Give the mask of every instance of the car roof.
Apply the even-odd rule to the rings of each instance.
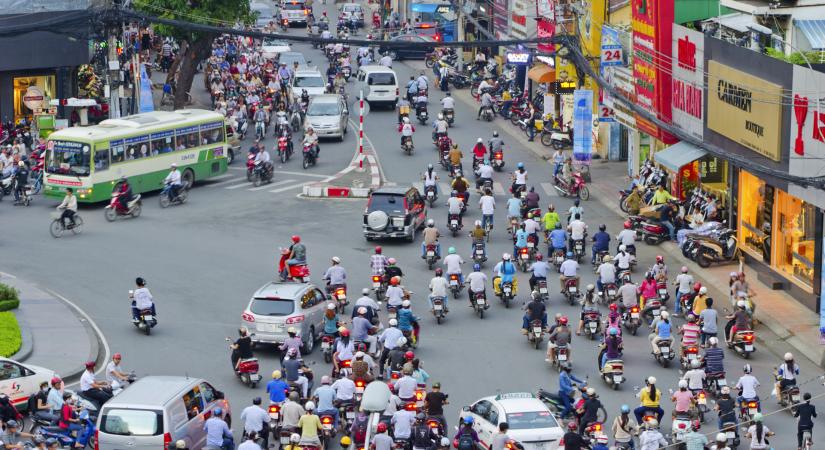
[[[547,406],[540,400],[536,398],[530,393],[508,393],[495,396],[484,397],[478,401],[486,400],[498,405],[507,413],[535,411],[548,411]]]
[[[406,195],[413,187],[383,187],[373,191],[372,194],[387,195],[387,194],[402,195]]]
[[[321,94],[312,97],[310,101],[312,103],[320,102],[323,103],[336,103],[340,98],[340,94]]]
[[[361,66],[359,70],[361,70],[365,72],[387,72],[396,73],[391,68],[381,65],[376,64],[373,64],[369,65]]]
[[[312,75],[322,76],[320,72],[316,69],[308,68],[299,68],[299,69],[295,71],[295,76],[314,76]]]
[[[118,406],[131,408],[138,405],[146,405],[160,407],[166,404],[168,401],[181,394],[192,385],[204,381],[203,379],[180,376],[146,376],[140,378],[135,382],[130,385],[114,398],[106,403],[106,407],[118,408]]]
[[[307,290],[313,287],[313,285],[306,283],[282,282],[269,282],[257,290],[252,296],[256,298],[269,298],[292,299],[296,298]]]
[[[435,42],[435,39],[430,35],[426,35],[414,33],[407,33],[403,34],[399,34],[393,37],[390,39],[395,40],[404,37],[413,37],[420,38],[423,40]]]

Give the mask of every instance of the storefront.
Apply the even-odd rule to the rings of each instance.
[[[17,122],[24,118],[28,121],[31,121],[36,113],[47,105],[50,99],[57,98],[56,93],[56,78],[54,74],[49,74],[45,75],[37,75],[14,77],[12,78],[14,121]]]

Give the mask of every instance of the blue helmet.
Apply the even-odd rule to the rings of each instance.
[[[569,250],[566,254],[567,258],[573,258],[574,255],[573,252],[569,252]]]
[[[212,417],[218,417],[222,416],[222,410],[220,407],[216,407],[213,411]]]
[[[465,416],[463,419],[463,423],[467,425],[469,425],[473,424],[474,421],[472,417],[470,416]]]
[[[524,165],[522,162],[518,162],[517,164],[517,168],[521,169],[522,167],[523,169]]]
[[[477,263],[475,263],[473,267],[473,270],[477,272],[481,270],[481,265]]]
[[[489,159],[484,159],[483,163],[484,165],[488,165],[490,164]]]
[[[618,334],[618,329],[615,327],[610,327],[609,330],[609,334],[612,336],[617,336]]]
[[[624,415],[624,413],[629,413],[630,411],[630,409],[628,405],[624,404],[621,407],[621,411]]]

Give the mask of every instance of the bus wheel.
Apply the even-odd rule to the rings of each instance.
[[[191,189],[193,186],[195,180],[195,176],[193,171],[190,169],[186,169],[182,175],[182,179],[184,187],[184,189]]]

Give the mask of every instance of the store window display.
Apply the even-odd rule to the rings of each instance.
[[[808,287],[813,286],[816,237],[816,207],[797,198],[781,190],[777,189],[775,204],[775,219],[776,225],[774,266],[790,278]]]
[[[742,170],[739,176],[739,216],[738,237],[741,247],[757,259],[770,263],[771,247],[771,234],[774,197],[774,188],[752,174]]]
[[[56,77],[53,75],[43,75],[39,76],[26,76],[13,78],[14,108],[14,118],[17,123],[20,119],[32,120],[35,112],[29,107],[34,105],[31,101],[27,101],[27,92],[28,90],[30,98],[32,93],[36,93],[43,98],[41,103],[46,106],[49,100],[56,97]],[[34,89],[30,91],[30,87]]]

